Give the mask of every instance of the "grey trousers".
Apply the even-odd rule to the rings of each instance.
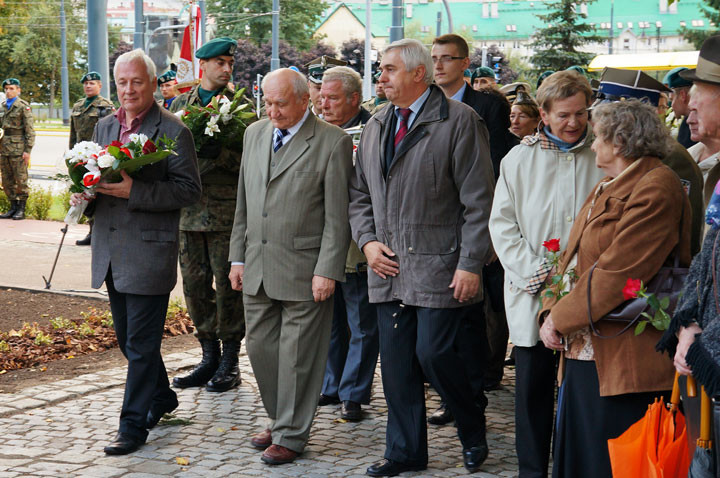
[[[328,353],[333,312],[333,298],[317,303],[310,301],[280,301],[269,298],[261,286],[257,295],[243,295],[246,324],[246,347],[265,409],[271,421],[270,427],[273,443],[301,453],[307,443],[322,384]]]

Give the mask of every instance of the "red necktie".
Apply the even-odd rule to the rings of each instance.
[[[394,143],[396,149],[408,132],[408,120],[411,113],[411,109],[407,108],[401,108],[397,111],[400,113],[400,120],[399,128],[395,135]]]

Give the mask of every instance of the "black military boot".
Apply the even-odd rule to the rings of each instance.
[[[91,245],[91,241],[93,224],[94,220],[89,222],[90,229],[86,237],[82,239],[78,240],[76,240],[76,245],[82,246],[86,246]]]
[[[5,213],[1,215],[0,214],[0,219],[8,219],[12,218],[17,211],[18,204],[18,200],[11,200],[10,203],[10,209]]]
[[[217,371],[207,384],[206,390],[212,392],[223,392],[235,387],[241,383],[240,373],[238,363],[238,357],[240,346],[240,341],[223,341],[223,352],[221,362]]]
[[[190,374],[180,377],[173,378],[173,386],[177,388],[199,387],[205,385],[216,372],[220,363],[220,342],[216,339],[200,339],[202,351],[202,358],[199,364],[194,368]]]
[[[25,211],[26,201],[24,200],[18,200],[17,203],[17,209],[15,213],[12,218],[14,219],[12,220],[21,220],[25,219]]]

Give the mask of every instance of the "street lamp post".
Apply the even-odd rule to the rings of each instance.
[[[660,34],[662,26],[662,22],[657,20],[656,25],[656,30],[657,48],[657,52],[660,52],[660,42],[661,38]]]
[[[272,11],[272,48],[270,69],[273,71],[280,68],[279,51],[279,17],[280,9],[279,0],[273,0]]]

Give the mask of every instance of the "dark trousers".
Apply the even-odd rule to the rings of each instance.
[[[516,365],[515,416],[516,426],[516,451],[518,458],[519,474],[521,478],[547,477],[552,438],[556,376],[556,368],[559,354],[555,354],[541,343],[531,347],[514,346]]]
[[[494,263],[488,265],[483,268],[483,281],[485,296],[485,310],[488,348],[488,355],[484,373],[485,385],[499,384],[503,378],[504,370],[504,363],[507,351],[509,332],[504,303],[504,270],[497,259]]]
[[[157,295],[143,295],[120,293],[114,287],[111,272],[107,273],[106,282],[115,330],[120,349],[128,361],[126,384],[120,419],[119,432],[130,434],[144,439],[148,435],[145,427],[147,414],[153,403],[160,403],[175,397],[175,392],[170,389],[166,370],[162,359],[160,350],[169,298],[169,294]]]
[[[396,302],[378,304],[377,308],[380,344],[381,365],[383,385],[388,408],[385,458],[412,465],[426,465],[428,460],[427,449],[427,432],[424,387],[424,376],[445,400],[448,407],[455,417],[460,440],[464,449],[476,446],[485,439],[485,422],[484,409],[477,405],[471,393],[466,393],[470,388],[469,378],[457,349],[458,339],[466,308],[448,309],[435,309],[407,306]]]
[[[488,345],[486,318],[484,311],[484,301],[464,308],[461,320],[460,331],[457,336],[457,351],[469,379],[473,397],[478,405],[484,410],[487,405],[487,399],[484,392],[485,380],[485,375],[487,367],[489,343]],[[443,394],[438,391],[444,403],[447,403]]]
[[[333,320],[328,358],[321,394],[368,405],[370,400],[374,375],[379,349],[377,319],[375,304],[370,304],[368,297],[367,272],[346,273],[346,282],[338,284],[334,296]]]

